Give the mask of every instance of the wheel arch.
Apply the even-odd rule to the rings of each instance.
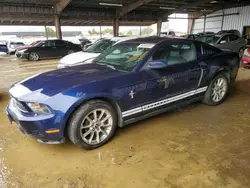
[[[228,80],[229,84],[231,82],[231,78],[230,71],[225,68],[221,68],[218,70],[212,75],[211,80],[212,81],[216,76],[220,74],[224,74]]]
[[[65,118],[63,126],[64,136],[67,136],[67,132],[65,130],[67,129],[69,121],[72,116],[77,110],[79,107],[87,103],[88,102],[95,100],[98,100],[103,101],[111,105],[115,111],[117,116],[118,126],[118,127],[122,127],[123,123],[122,115],[122,111],[121,111],[120,107],[117,102],[113,100],[108,97],[104,96],[106,97],[96,97],[88,98],[88,99],[83,101],[77,102],[77,104],[72,107],[72,108],[68,110],[67,115],[67,117]]]

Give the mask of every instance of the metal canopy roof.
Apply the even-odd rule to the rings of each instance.
[[[0,25],[54,25],[54,15],[60,14],[62,25],[75,25],[79,26],[94,25],[112,25],[115,18],[119,18],[120,22],[120,25],[149,25],[155,23],[159,20],[167,20],[168,16],[173,13],[187,13],[194,12],[202,14],[206,14],[221,9],[247,5],[250,5],[250,0],[0,0]]]

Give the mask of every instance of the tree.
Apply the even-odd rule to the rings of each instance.
[[[148,28],[144,28],[141,32],[141,35],[144,36],[150,36],[148,35],[152,34],[153,30],[151,27],[146,27]]]
[[[88,31],[89,35],[99,35],[101,33],[97,31],[93,28],[93,29]]]
[[[113,33],[113,29],[109,28],[108,28],[102,31],[103,36],[104,35],[108,34],[112,35]]]
[[[56,33],[52,28],[48,27],[46,27],[47,36],[48,38],[52,38],[56,37]]]
[[[128,31],[126,35],[128,36],[132,36],[133,35],[132,31]]]

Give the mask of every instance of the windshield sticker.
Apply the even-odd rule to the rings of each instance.
[[[141,44],[137,47],[140,48],[146,48],[150,49],[154,47],[155,45],[156,44],[144,43],[146,44]]]

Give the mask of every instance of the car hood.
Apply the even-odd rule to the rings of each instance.
[[[16,50],[18,51],[26,49],[32,47],[31,45],[24,45],[26,46],[18,47]]]
[[[110,68],[104,65],[94,64],[88,64],[86,65],[81,65],[47,72],[36,75],[22,81],[12,86],[9,91],[11,95],[19,100],[24,101],[36,101],[39,97],[39,102],[42,96],[44,100],[45,99],[68,89],[86,85],[91,83],[91,84],[96,82],[101,81],[122,75],[127,73],[116,70]]]
[[[93,59],[99,55],[101,53],[89,53],[80,51],[80,52],[73,53],[66,56],[61,59],[60,62],[62,64],[71,65],[81,63],[83,63],[87,61],[90,62],[87,60]]]

